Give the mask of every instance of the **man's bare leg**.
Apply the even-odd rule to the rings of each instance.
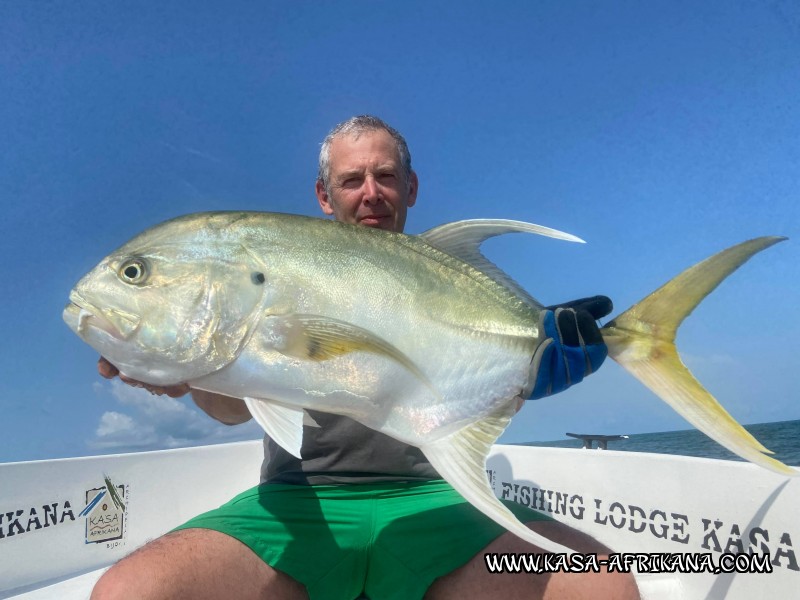
[[[289,576],[270,567],[238,540],[216,531],[203,529],[187,529],[168,534],[151,542],[117,563],[102,576],[94,589],[90,600],[145,600],[186,599],[196,600],[225,598],[285,600],[308,599],[305,587]]]
[[[437,579],[428,590],[424,600],[461,600],[466,597],[473,600],[502,598],[506,600],[558,599],[627,600],[638,600],[640,596],[632,574],[609,573],[604,570],[598,573],[508,574],[494,574],[489,572],[484,561],[484,553],[540,553],[544,551],[509,533],[504,533],[462,567]],[[557,522],[534,522],[527,524],[529,528],[549,538],[582,553],[597,553],[601,559],[611,551],[589,536]]]

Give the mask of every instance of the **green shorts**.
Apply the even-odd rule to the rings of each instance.
[[[284,572],[305,585],[312,600],[352,600],[363,593],[372,600],[421,599],[434,580],[465,564],[506,530],[469,504],[445,481],[435,481],[312,486],[267,484],[250,489],[219,508],[195,517],[176,529],[203,528],[219,531],[240,540],[272,567]],[[512,502],[504,502],[522,522],[553,520],[547,516]]]

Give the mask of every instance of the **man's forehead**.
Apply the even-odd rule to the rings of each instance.
[[[333,138],[331,145],[341,148],[346,148],[354,146],[365,146],[370,145],[391,147],[397,155],[399,154],[395,140],[387,131],[378,129],[378,130],[357,131],[342,133]]]
[[[349,163],[362,163],[365,159],[371,161],[376,160],[379,164],[395,166],[400,160],[399,151],[395,141],[389,133],[383,130],[368,130],[370,131],[343,133],[337,136],[331,141],[330,154],[331,163],[340,168],[347,168]]]

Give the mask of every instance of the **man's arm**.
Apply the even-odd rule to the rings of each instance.
[[[192,390],[186,383],[169,386],[158,386],[144,383],[120,374],[118,369],[104,358],[102,356],[98,362],[98,373],[106,379],[113,379],[116,375],[125,383],[134,387],[141,387],[157,395],[167,395],[173,398],[177,398],[185,395],[190,392],[193,400],[199,408],[211,417],[220,422],[227,425],[237,425],[250,420],[251,415],[245,404],[241,399],[200,390]]]
[[[200,390],[191,390],[191,395],[197,406],[210,416],[226,425],[236,425],[249,421],[252,417],[248,409],[243,400],[237,398]]]

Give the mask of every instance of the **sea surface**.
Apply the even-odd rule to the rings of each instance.
[[[630,435],[628,439],[608,442],[608,449],[622,451],[658,453],[743,461],[741,459],[698,430],[689,429],[685,430]],[[790,466],[800,466],[800,420],[747,425],[743,426],[765,446],[776,453],[772,456]],[[581,448],[583,444],[579,439],[565,439],[551,442],[529,442],[520,445],[571,448]],[[579,434],[590,433],[600,433],[613,434],[621,432],[594,432],[574,431]]]

